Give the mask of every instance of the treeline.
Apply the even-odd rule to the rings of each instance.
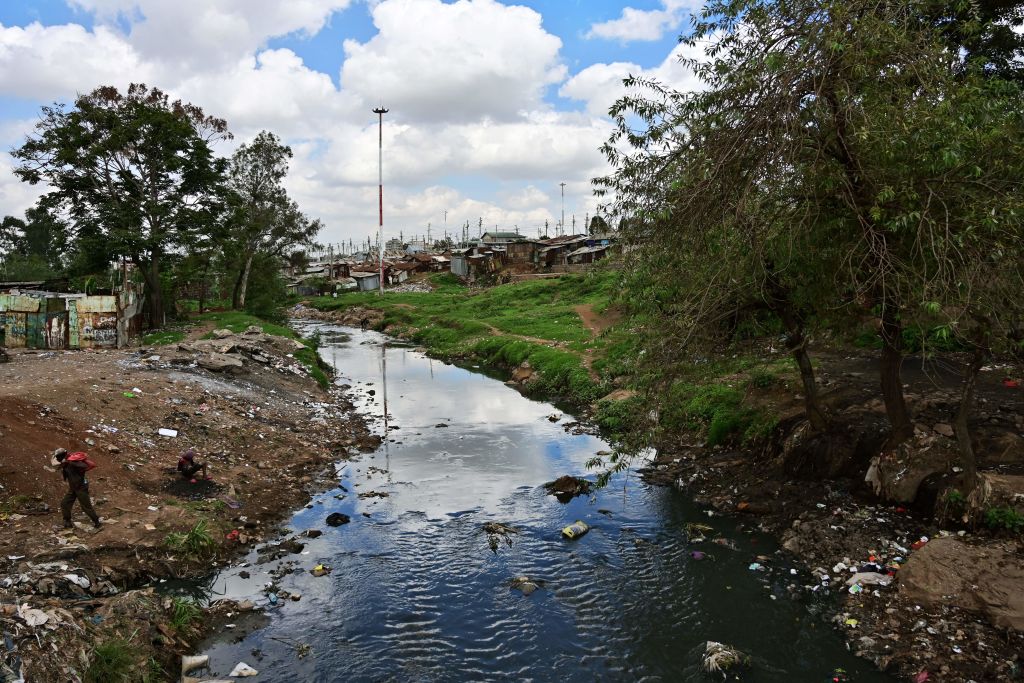
[[[670,382],[675,369],[726,345],[746,323],[767,321],[782,331],[801,375],[808,427],[826,449],[837,421],[819,397],[810,343],[817,337],[847,338],[866,321],[873,321],[879,348],[879,385],[891,429],[883,450],[897,448],[913,434],[913,418],[904,396],[901,368],[908,331],[926,330],[923,338],[969,351],[955,427],[969,491],[975,488],[976,469],[967,422],[979,370],[993,354],[1020,350],[1024,317],[1024,186],[1024,69],[1021,28],[1024,3],[1000,1],[878,0],[711,0],[697,19],[687,43],[707,57],[688,62],[704,84],[696,93],[679,93],[652,81],[629,78],[630,93],[611,109],[618,126],[603,149],[616,170],[595,182],[616,213],[632,218],[622,227],[628,261],[625,297],[638,317],[649,321],[644,358],[659,369],[656,382]]]
[[[151,327],[160,327],[173,312],[168,305],[180,294],[200,300],[224,296],[234,308],[274,310],[285,291],[279,272],[284,258],[313,245],[321,223],[305,215],[283,187],[292,152],[275,134],[263,130],[252,142],[239,146],[230,158],[219,157],[213,148],[232,139],[227,123],[192,104],[174,101],[157,89],[133,83],[123,95],[114,87],[102,87],[77,98],[71,106],[44,106],[40,120],[23,145],[11,152],[17,163],[15,175],[33,185],[44,183],[49,189],[23,219],[7,215],[0,229],[1,273],[4,280],[77,279],[82,286],[118,281],[115,264],[128,263],[145,283],[147,317]]]

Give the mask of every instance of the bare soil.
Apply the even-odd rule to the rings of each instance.
[[[200,576],[277,532],[275,526],[334,476],[331,463],[377,444],[340,391],[323,392],[300,365],[285,353],[290,340],[247,337],[245,348],[262,348],[256,353],[228,352],[243,363],[230,374],[209,372],[195,364],[204,354],[188,346],[125,350],[11,353],[11,361],[0,366],[0,561],[6,580],[0,584],[3,630],[11,632],[16,650],[5,655],[9,667],[20,658],[26,680],[79,680],[89,663],[93,644],[135,634],[130,644],[164,661],[186,648],[188,637],[166,631],[170,605],[143,588],[154,579]],[[73,513],[76,529],[62,530],[59,503],[67,488],[50,459],[54,448],[85,451],[99,466],[89,474],[92,501],[104,524],[95,531],[76,504]],[[166,542],[171,532],[186,532],[204,521],[216,544],[210,557],[193,557],[172,550]],[[180,452],[193,447],[208,465],[212,482],[190,483],[175,471]],[[45,624],[34,626],[14,605],[52,611]],[[113,600],[134,605],[127,618],[103,617]],[[68,632],[76,632],[75,648],[50,647]],[[70,584],[64,573],[86,578],[87,588]],[[176,430],[176,437],[159,436],[160,428]]]

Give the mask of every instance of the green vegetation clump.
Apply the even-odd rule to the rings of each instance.
[[[674,432],[706,430],[707,445],[713,446],[731,443],[748,443],[767,437],[777,424],[777,418],[744,404],[744,397],[736,388],[722,384],[710,384],[696,385],[677,381],[668,391],[661,411],[661,428]]]
[[[167,548],[173,552],[179,553],[191,559],[199,560],[204,559],[213,554],[216,548],[216,542],[210,531],[206,520],[202,520],[196,523],[188,532],[172,532],[167,535],[164,543]]]
[[[85,683],[127,683],[132,680],[132,675],[134,671],[134,661],[131,644],[121,639],[115,639],[99,644],[94,650],[93,657],[84,676]]]
[[[179,329],[162,329],[157,331],[143,336],[142,340],[143,346],[160,346],[174,344],[183,340],[186,336],[185,332]]]
[[[987,527],[993,530],[1003,530],[1015,533],[1024,533],[1024,516],[1013,508],[1008,506],[996,507],[987,509],[984,514],[984,522]]]
[[[202,618],[202,608],[194,601],[187,598],[176,597],[171,600],[171,626],[177,631],[184,631],[190,628],[194,624]]]

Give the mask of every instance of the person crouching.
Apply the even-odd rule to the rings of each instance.
[[[207,470],[207,464],[204,462],[198,462],[195,460],[196,454],[194,450],[190,449],[182,453],[177,465],[177,469],[185,479],[189,479],[193,483],[197,483],[196,473],[202,472],[202,478],[206,480],[210,479]]]

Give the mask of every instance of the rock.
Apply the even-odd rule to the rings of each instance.
[[[309,538],[316,538],[322,535],[323,531],[316,529],[309,529],[304,532],[303,535]]]
[[[234,333],[230,330],[225,328],[221,328],[213,330],[211,334],[213,338],[219,340],[227,338],[233,336]]]
[[[946,423],[941,423],[933,425],[933,431],[943,436],[949,437],[953,437],[955,433],[952,426]]]
[[[202,356],[196,360],[199,366],[212,372],[232,372],[242,370],[244,366],[243,361],[239,358],[216,352]]]
[[[114,445],[108,445],[105,449],[109,452],[107,453],[115,454],[120,453],[120,448]]]
[[[351,518],[343,513],[335,512],[327,516],[326,522],[329,526],[336,527],[350,522]]]
[[[510,381],[514,383],[529,383],[536,377],[536,373],[532,368],[529,362],[526,361],[513,371]]]
[[[935,442],[923,448],[917,440],[902,444],[892,453],[873,458],[864,479],[882,499],[892,502],[910,503],[914,501],[921,483],[930,475],[948,472],[959,457],[953,448],[947,448],[942,445],[952,443],[932,440]]]
[[[435,428],[445,428],[449,427],[449,425],[445,423],[439,423],[435,425]]]
[[[1012,554],[998,547],[981,547],[969,545],[953,537],[933,539],[911,555],[898,574],[899,592],[907,599],[929,608],[940,609],[952,605],[984,615],[994,626],[1024,631],[1024,565]]]
[[[259,326],[253,325],[249,325],[243,333],[245,335],[263,335],[263,330]]]
[[[556,499],[563,503],[567,503],[576,496],[589,494],[592,489],[592,484],[587,480],[569,475],[565,475],[553,481],[543,485],[549,495],[554,495]]]

